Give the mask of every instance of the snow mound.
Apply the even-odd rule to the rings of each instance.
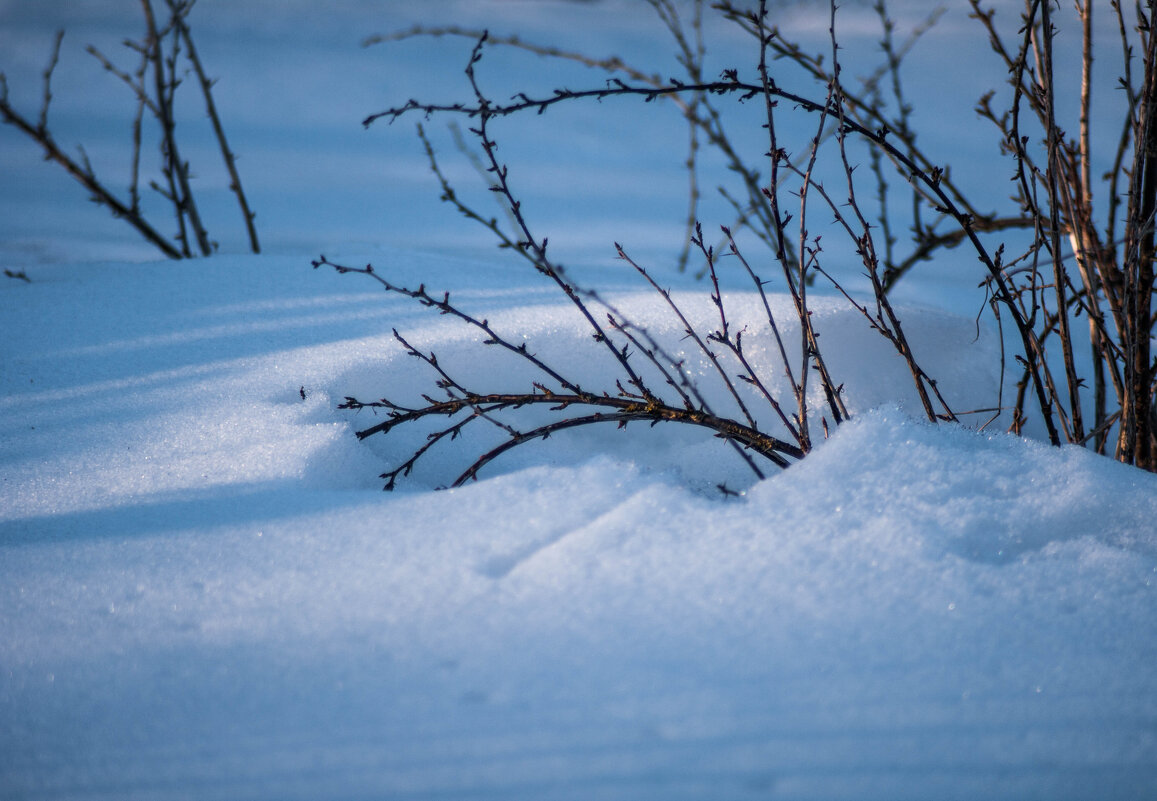
[[[482,363],[474,332],[362,284],[309,269],[307,260],[226,257],[185,265],[46,267],[32,284],[4,285],[0,300],[13,334],[4,343],[0,476],[0,796],[25,798],[199,798],[444,797],[469,798],[1125,798],[1145,795],[1155,784],[1157,479],[1079,450],[916,420],[905,369],[850,311],[821,300],[816,319],[856,414],[803,462],[758,483],[718,440],[667,426],[598,430],[516,450],[463,489],[431,492],[462,466],[470,441],[440,451],[395,494],[377,492],[377,475],[422,437],[354,438],[369,417],[336,410],[344,394],[418,396],[431,378],[391,340],[394,325],[474,382],[525,382],[525,365]],[[403,279],[462,286],[460,300],[589,381],[603,374],[604,358],[568,307],[514,273],[402,253],[386,258]],[[916,308],[905,319],[949,398],[992,392],[991,345],[967,320]],[[620,287],[618,300],[676,348],[681,333],[657,300]],[[750,322],[752,356],[770,360],[754,297],[733,293],[735,315]],[[694,320],[711,320],[701,294],[678,290]],[[78,324],[56,331],[62,314]]]

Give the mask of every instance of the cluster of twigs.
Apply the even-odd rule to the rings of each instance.
[[[44,74],[41,107],[35,120],[17,111],[10,102],[6,77],[0,72],[0,120],[21,130],[43,147],[45,158],[58,164],[87,189],[93,201],[109,208],[113,215],[124,220],[166,256],[176,259],[213,253],[217,245],[208,234],[192,189],[190,163],[181,157],[176,130],[175,102],[177,90],[190,70],[201,89],[210,122],[243,217],[251,252],[258,253],[260,248],[254,221],[255,213],[251,211],[212,94],[213,81],[207,76],[195,46],[187,19],[195,0],[163,0],[169,17],[161,24],[149,0],[140,0],[146,28],[142,41],[125,40],[124,45],[139,58],[132,72],[123,70],[92,45],[86,50],[132,91],[136,103],[133,119],[128,197],[119,196],[98,178],[82,146],[75,158],[60,148],[49,127],[48,116],[52,98],[51,81],[58,62],[64,31],[58,31]],[[140,187],[143,131],[147,111],[159,129],[161,163],[159,180],[151,180],[148,186],[165,199],[174,214],[177,230],[172,236],[163,235],[142,210]]]
[[[539,376],[526,391],[499,393],[473,391],[454,378],[433,353],[423,352],[409,343],[395,328],[393,335],[409,355],[419,358],[437,374],[436,386],[446,395],[442,399],[423,394],[424,405],[412,408],[385,398],[367,403],[348,396],[339,408],[385,410],[387,419],[357,433],[363,439],[429,417],[463,417],[429,436],[426,443],[399,466],[383,474],[387,489],[393,489],[398,478],[409,474],[419,459],[434,445],[445,438],[456,439],[468,424],[481,420],[493,424],[507,434],[503,442],[480,456],[453,483],[454,487],[476,477],[481,467],[516,446],[563,430],[598,423],[614,423],[621,428],[632,422],[677,422],[704,428],[733,443],[758,476],[764,475],[749,451],[783,468],[804,455],[799,428],[793,430],[796,444],[763,432],[749,413],[743,422],[714,413],[684,368],[682,360],[673,359],[647,331],[608,311],[601,323],[590,314],[590,303],[600,303],[596,296],[573,287],[559,274],[560,282],[568,287],[579,310],[588,315],[597,342],[602,343],[623,376],[614,380],[614,391],[590,391],[532,352],[524,341],[517,344],[494,329],[488,320],[471,316],[451,302],[449,294],[431,295],[424,285],[412,290],[389,282],[368,265],[362,268],[334,264],[322,255],[313,266],[331,266],[341,273],[359,273],[372,277],[388,291],[406,296],[443,314],[454,316],[483,333],[482,344],[506,349],[534,367]],[[548,422],[522,431],[503,421],[495,413],[526,407],[544,407],[563,414]],[[744,405],[732,378],[724,372],[711,348],[688,326],[699,347],[712,358],[737,402]],[[722,329],[709,336],[726,343],[745,365],[740,337],[729,338],[725,316],[721,308]],[[652,389],[639,363],[655,369],[676,400]],[[763,387],[758,378],[744,375],[739,378]],[[573,406],[583,413],[571,415]]]
[[[456,115],[470,119],[492,191],[503,201],[513,232],[464,203],[445,179],[423,130],[418,129],[446,200],[523,257],[564,292],[612,360],[604,386],[592,392],[452,304],[448,298],[392,285],[372,270],[331,265],[344,272],[364,272],[394,291],[481,329],[485,343],[517,352],[542,375],[530,389],[496,394],[471,391],[449,375],[433,353],[421,353],[397,334],[405,349],[435,370],[443,397],[423,396],[424,404],[407,407],[385,399],[368,404],[349,397],[343,407],[385,409],[387,420],[359,433],[362,438],[430,417],[465,415],[437,432],[400,467],[384,474],[389,489],[437,442],[455,438],[471,420],[487,420],[505,432],[503,443],[482,456],[455,483],[476,477],[478,469],[508,449],[558,430],[600,422],[682,422],[707,427],[736,447],[759,476],[763,460],[782,468],[811,451],[815,410],[809,407],[809,380],[820,383],[823,430],[848,418],[841,386],[827,368],[809,310],[808,288],[818,276],[830,282],[905,361],[928,420],[958,420],[930,375],[919,364],[887,292],[917,264],[947,247],[968,246],[981,262],[987,296],[1004,342],[1023,371],[1013,403],[1003,402],[1005,355],[1001,355],[1001,384],[992,419],[1005,412],[1018,433],[1035,413],[1053,444],[1081,443],[1106,453],[1116,432],[1115,458],[1151,470],[1157,469],[1153,414],[1154,222],[1157,205],[1157,58],[1148,9],[1135,3],[1136,25],[1129,25],[1119,2],[1113,3],[1124,52],[1126,110],[1113,166],[1106,176],[1108,223],[1100,230],[1093,221],[1089,134],[1092,3],[1076,4],[1085,39],[1079,134],[1069,139],[1060,124],[1053,70],[1054,12],[1047,1],[1027,0],[1015,47],[1005,43],[992,11],[971,0],[974,15],[987,30],[995,51],[1008,67],[1012,89],[1008,111],[995,111],[991,92],[977,110],[997,125],[1015,170],[1016,207],[1007,213],[981,212],[952,179],[952,171],[919,148],[899,69],[904,56],[936,14],[898,43],[883,0],[874,5],[882,23],[884,64],[852,90],[842,80],[834,1],[830,7],[830,53],[810,55],[769,25],[766,0],[755,8],[723,1],[713,7],[752,36],[755,45],[750,72],[728,67],[714,81],[704,76],[703,2],[693,2],[689,24],[672,0],[647,0],[676,40],[686,77],[662,79],[615,58],[603,59],[456,28],[410,30],[381,40],[423,35],[458,35],[476,38],[466,71],[474,99],[445,105],[413,100],[366,117],[365,125],[412,115]],[[691,130],[689,235],[682,262],[701,255],[720,323],[711,331],[696,330],[666,291],[617,244],[618,253],[663,298],[734,408],[724,413],[711,408],[683,363],[592,291],[581,289],[547,253],[547,240],[533,234],[491,134],[492,121],[525,113],[543,114],[558,104],[617,97],[675,101]],[[499,103],[482,93],[474,69],[491,43],[581,63],[611,74],[602,86],[535,97],[522,91]],[[720,255],[740,263],[762,299],[788,389],[780,395],[744,354],[742,332],[728,321],[718,277]],[[738,196],[721,189],[737,216],[715,247],[706,243],[698,219],[697,150],[703,140],[717,148],[743,188]],[[739,250],[731,228],[753,232],[767,247],[793,305],[801,350],[793,357],[764,294],[764,281]],[[808,231],[817,205],[827,224],[834,220],[863,267],[871,295],[860,300],[821,263],[820,237]],[[735,144],[724,125],[723,101],[762,103],[766,141],[766,174]],[[1094,386],[1093,425],[1084,424],[1083,382],[1074,353],[1074,317],[1087,316]],[[786,59],[823,88],[821,97],[787,89],[773,77],[772,62]],[[815,121],[805,146],[792,148],[777,128],[781,107]],[[861,157],[867,157],[876,190],[874,216],[862,210],[853,174]],[[548,407],[557,417],[523,432],[500,414],[526,406]],[[766,402],[782,435],[769,437],[752,408],[753,397]],[[901,177],[908,188],[908,204],[897,203],[889,179]],[[1005,236],[1030,243],[1018,256],[1007,256]],[[843,178],[836,191],[820,177],[820,163]],[[1140,74],[1134,70],[1134,38],[1144,52]],[[896,207],[907,207],[904,227],[894,219]],[[1059,341],[1059,361],[1045,347]],[[1108,403],[1107,386],[1115,390],[1116,408]]]
[[[528,389],[494,394],[474,391],[456,380],[433,355],[414,348],[395,331],[404,348],[437,372],[436,386],[446,397],[423,396],[423,405],[406,406],[388,398],[366,403],[349,396],[341,408],[385,410],[386,420],[358,433],[363,438],[427,418],[463,416],[430,434],[427,442],[396,468],[383,474],[388,490],[437,442],[454,438],[473,420],[487,420],[507,434],[500,445],[480,456],[454,483],[475,479],[480,468],[509,449],[563,429],[604,422],[684,423],[707,428],[733,445],[759,478],[765,461],[784,468],[813,449],[815,416],[808,385],[815,375],[823,400],[818,414],[824,433],[850,417],[839,384],[826,365],[808,302],[808,286],[818,274],[839,285],[820,265],[820,237],[809,234],[806,220],[813,195],[846,231],[874,282],[874,308],[852,301],[873,328],[886,337],[907,361],[928,419],[957,419],[927,374],[917,363],[886,293],[870,224],[859,209],[844,141],[849,134],[867,138],[908,169],[926,192],[963,221],[969,213],[957,209],[939,172],[923,171],[906,152],[890,143],[886,128],[869,128],[846,113],[847,101],[837,80],[830,81],[826,98],[817,102],[776,86],[769,71],[776,34],[766,27],[766,3],[756,12],[725,11],[758,33],[759,59],[755,81],[744,81],[733,68],[714,81],[629,82],[614,76],[604,87],[582,91],[557,90],[551,97],[533,98],[521,92],[507,103],[494,103],[480,88],[474,73],[489,38],[484,32],[477,40],[465,71],[475,98],[471,102],[439,105],[414,100],[366,118],[366,126],[381,118],[395,120],[412,112],[461,114],[470,119],[493,190],[504,201],[515,229],[512,234],[465,203],[448,183],[420,126],[433,169],[442,185],[443,199],[496,235],[501,245],[520,254],[567,296],[609,358],[604,386],[593,392],[566,377],[565,368],[554,367],[453,304],[449,298],[392,284],[372,269],[335,265],[323,257],[314,263],[374,277],[383,287],[480,329],[484,343],[512,351],[530,363],[541,376]],[[547,252],[547,239],[534,235],[489,131],[493,120],[529,111],[542,113],[558,103],[626,95],[644,99],[698,97],[700,120],[721,119],[704,99],[729,96],[741,101],[762,99],[766,114],[772,182],[758,187],[758,197],[779,272],[790,295],[799,332],[799,354],[792,356],[764,290],[765,282],[742,254],[729,226],[721,226],[722,246],[706,244],[697,221],[688,242],[703,259],[712,286],[711,299],[718,312],[718,325],[709,331],[697,330],[667,291],[617,243],[616,252],[661,297],[718,382],[733,409],[725,413],[713,409],[681,359],[594,292],[577,286]],[[788,391],[781,397],[743,350],[743,330],[731,324],[719,285],[719,255],[736,259],[762,299],[766,324],[776,344]],[[776,137],[776,109],[780,100],[817,115],[817,130],[802,160],[794,161]],[[847,196],[837,202],[811,173],[823,146],[834,139],[848,178]],[[547,407],[557,416],[549,422],[522,431],[497,414],[528,406]],[[793,215],[779,207],[779,171],[799,178],[795,231],[788,228]],[[783,436],[770,435],[751,406],[754,397],[767,403]],[[674,5],[657,0],[655,7],[674,14]]]
[[[1157,372],[1151,346],[1154,324],[1154,228],[1157,209],[1157,42],[1152,34],[1153,4],[1136,2],[1130,10],[1121,0],[1110,1],[1112,25],[1119,31],[1124,71],[1111,93],[1125,102],[1109,167],[1098,186],[1093,167],[1092,109],[1095,85],[1092,79],[1094,14],[1092,0],[1077,0],[1074,11],[1082,42],[1080,86],[1071,89],[1058,84],[1054,46],[1061,10],[1038,0],[1027,1],[1015,37],[1002,33],[993,10],[971,0],[973,15],[987,31],[993,51],[1008,69],[1011,94],[1007,109],[994,108],[992,92],[981,98],[977,111],[998,128],[1003,151],[1012,159],[1016,204],[1030,223],[1032,238],[1026,249],[1000,265],[1016,303],[1005,305],[1033,335],[1020,358],[1024,370],[1014,405],[1014,429],[1019,430],[1025,417],[1025,393],[1029,384],[1044,396],[1038,404],[1053,442],[1089,444],[1097,451],[1149,470],[1157,470],[1157,442],[1154,437],[1154,383]],[[1088,384],[1078,365],[1077,339],[1085,339],[1091,353],[1093,392],[1091,409],[1084,397]],[[1075,137],[1065,133],[1060,108],[1068,90],[1080,101]],[[1055,346],[1060,352],[1059,364],[1047,358],[1046,347]],[[1076,333],[1081,315],[1086,317],[1087,338]],[[1094,187],[1106,200],[1094,208]]]
[[[686,74],[681,79],[668,78],[613,56],[598,59],[583,53],[458,26],[431,27],[419,26],[391,34],[367,37],[366,46],[418,37],[456,36],[478,41],[485,33],[488,46],[512,47],[537,55],[579,64],[611,75],[608,86],[652,90],[642,93],[647,101],[661,99],[675,103],[687,125],[688,150],[686,160],[689,187],[685,245],[678,260],[679,269],[684,271],[695,251],[690,242],[700,218],[701,184],[700,150],[709,145],[721,156],[728,175],[738,179],[738,187],[718,186],[717,190],[734,212],[733,229],[746,228],[773,249],[786,248],[792,258],[793,240],[778,237],[778,226],[764,197],[769,181],[758,160],[734,141],[725,110],[716,100],[721,96],[742,102],[756,96],[718,90],[719,82],[707,78],[703,0],[685,4],[685,15],[676,0],[642,0],[652,7],[677,48],[677,62]],[[866,129],[885,130],[912,163],[929,172],[939,169],[917,144],[900,78],[900,66],[905,55],[942,14],[943,8],[937,7],[901,42],[894,41],[894,24],[883,2],[875,4],[885,33],[881,42],[886,61],[860,81],[856,89],[840,84],[844,116]],[[885,236],[881,255],[883,280],[888,287],[917,263],[930,257],[937,248],[958,244],[964,236],[959,231],[943,230],[944,214],[934,213],[928,221],[921,212],[939,204],[918,185],[912,185],[913,234],[909,250],[901,253],[888,216],[889,205],[882,202],[880,222]],[[835,78],[831,63],[823,54],[811,54],[763,23],[763,32],[771,35],[761,45],[763,62],[789,61],[802,68],[802,74],[825,86]],[[940,170],[940,183],[958,206],[972,217],[976,230],[1000,230],[1022,220],[1003,219],[977,211],[954,185],[949,170]],[[517,94],[528,109],[542,113],[549,105],[571,99],[637,93],[596,90],[584,92],[559,91],[545,103]],[[743,4],[717,3],[714,8],[758,37],[761,25]],[[888,183],[873,160],[881,195],[888,195]],[[451,106],[438,107],[412,101],[413,108],[462,111]],[[882,87],[888,85],[896,108],[890,113]],[[367,117],[366,124],[384,116],[393,119],[394,109]],[[791,162],[798,167],[808,159],[806,149]],[[803,99],[786,93],[777,96],[788,101]],[[826,137],[834,133],[834,126],[820,133]],[[516,104],[506,105],[512,111],[523,110]],[[728,71],[737,80],[737,71]]]

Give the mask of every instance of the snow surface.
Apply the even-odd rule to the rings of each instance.
[[[1127,799],[1157,794],[1157,478],[1081,451],[969,428],[918,423],[902,364],[837,298],[818,297],[815,316],[834,371],[846,385],[855,417],[802,463],[757,483],[729,449],[702,433],[638,426],[561,436],[511,452],[464,489],[433,491],[461,471],[481,439],[438,450],[390,495],[375,476],[407,455],[421,433],[358,441],[352,433],[374,418],[335,409],[343,396],[418,398],[431,376],[391,340],[393,326],[473,383],[503,388],[528,376],[516,362],[481,362],[474,332],[355,277],[309,267],[317,254],[374,267],[398,282],[453,290],[455,300],[590,382],[607,370],[606,359],[563,298],[523,268],[472,242],[435,196],[407,128],[347,146],[340,130],[397,96],[350,78],[353,61],[388,53],[354,48],[361,35],[410,23],[363,22],[375,4],[346,3],[314,20],[309,2],[278,5],[281,15],[201,2],[203,50],[224,76],[257,73],[239,82],[250,89],[287,68],[311,79],[299,92],[255,101],[234,142],[255,187],[269,254],[250,257],[226,240],[222,256],[178,264],[139,260],[149,253],[91,209],[8,129],[1,130],[2,208],[29,210],[4,221],[0,258],[32,279],[0,284],[0,799],[829,799]],[[994,335],[971,318],[980,301],[936,273],[905,290],[907,330],[959,409],[991,404],[997,381]],[[624,269],[589,260],[578,271],[671,343],[680,329]],[[605,4],[479,3],[452,7],[529,25],[605,11]],[[0,3],[0,32],[36,65],[57,18]],[[370,205],[352,169],[386,141],[395,150],[372,176],[412,174]],[[135,11],[76,4],[77,28],[134,27]],[[590,223],[572,236],[577,259],[606,248],[599,212],[567,209]],[[664,275],[694,320],[712,319],[701,283]],[[727,299],[738,320],[759,321],[758,302],[733,280]],[[751,333],[753,357],[772,366],[770,344]],[[223,97],[243,113],[245,93],[222,82]],[[607,25],[620,45],[640,17]],[[97,141],[118,141],[98,113]],[[304,121],[296,114],[315,100],[326,108]],[[645,163],[631,192],[649,182]]]

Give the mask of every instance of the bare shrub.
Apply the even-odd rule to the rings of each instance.
[[[131,147],[131,176],[126,197],[120,196],[99,179],[82,146],[73,158],[58,145],[49,127],[52,76],[58,61],[65,31],[57,32],[44,74],[41,107],[35,120],[15,110],[10,101],[6,76],[0,72],[0,120],[19,129],[42,146],[46,160],[54,161],[85,187],[93,201],[109,208],[114,216],[126,221],[144,238],[169,258],[183,258],[214,253],[217,243],[211,240],[201,217],[191,183],[190,163],[181,157],[174,112],[177,92],[187,70],[194,75],[203,95],[207,113],[230,180],[230,188],[237,198],[252,253],[261,252],[254,220],[212,94],[213,81],[207,75],[199,58],[187,19],[193,5],[192,0],[163,0],[168,14],[167,20],[157,18],[150,0],[140,0],[146,28],[142,41],[125,40],[125,47],[137,57],[137,65],[131,72],[122,69],[93,45],[86,49],[105,69],[129,87],[135,99]],[[151,180],[148,187],[163,196],[174,214],[177,230],[171,237],[163,234],[142,212],[140,187],[143,129],[146,109],[158,127],[161,159],[160,180]]]
[[[478,328],[485,343],[517,353],[540,373],[533,385],[496,393],[463,386],[431,354],[420,351],[395,332],[403,347],[434,370],[437,393],[410,407],[386,398],[369,403],[348,397],[343,408],[384,410],[386,420],[359,433],[361,438],[429,418],[454,418],[385,478],[389,489],[436,443],[457,437],[464,426],[481,419],[506,432],[501,444],[476,459],[455,483],[475,478],[481,466],[513,447],[560,430],[602,422],[688,423],[709,428],[740,451],[758,476],[766,461],[783,468],[812,450],[817,414],[824,433],[849,417],[838,378],[829,374],[809,308],[808,289],[816,279],[829,282],[904,359],[926,417],[934,422],[960,419],[916,358],[888,294],[898,281],[943,248],[967,244],[983,265],[986,297],[1021,373],[1013,402],[997,397],[986,423],[1007,412],[1013,431],[1021,431],[1030,413],[1038,416],[1052,444],[1079,443],[1106,453],[1115,433],[1114,457],[1150,470],[1157,469],[1151,411],[1155,371],[1151,355],[1154,231],[1157,185],[1157,125],[1150,120],[1156,84],[1146,8],[1136,4],[1137,26],[1130,27],[1119,4],[1113,4],[1125,56],[1125,112],[1113,170],[1107,175],[1107,223],[1093,223],[1089,132],[1083,123],[1076,138],[1066,137],[1056,107],[1052,44],[1057,13],[1046,3],[1027,0],[1015,46],[1007,46],[991,12],[973,0],[973,12],[1012,75],[1008,111],[996,111],[993,92],[983,95],[977,110],[996,125],[1018,182],[1013,209],[981,211],[953,180],[951,168],[919,148],[901,78],[903,56],[936,15],[900,42],[883,0],[874,5],[882,25],[883,64],[852,89],[842,78],[834,2],[829,5],[830,40],[827,54],[808,53],[769,24],[768,4],[717,3],[713,8],[752,37],[749,63],[704,76],[703,2],[680,7],[670,0],[647,0],[676,41],[685,77],[661,78],[616,58],[603,59],[459,28],[409,30],[373,42],[436,34],[475,37],[466,72],[472,99],[446,105],[413,100],[367,117],[365,125],[412,116],[456,115],[469,119],[492,191],[506,204],[509,229],[464,202],[445,178],[425,133],[418,127],[446,201],[487,229],[560,289],[584,318],[611,361],[603,385],[589,390],[568,378],[565,367],[542,362],[519,340],[460,310],[447,295],[394,285],[372,269],[314,262],[368,275],[388,289]],[[681,266],[701,256],[719,323],[712,330],[697,330],[651,274],[616,243],[616,251],[665,301],[732,401],[730,411],[714,410],[671,352],[592,291],[579,287],[547,252],[547,238],[533,231],[490,130],[495,119],[544,112],[559,104],[615,97],[676,102],[691,132],[689,235]],[[801,351],[790,354],[768,303],[765,323],[774,335],[789,392],[778,397],[744,354],[742,331],[731,326],[718,280],[719,258],[735,259],[763,298],[765,280],[735,241],[736,228],[755,235],[793,303]],[[498,44],[584,64],[610,74],[602,86],[498,101],[482,92],[475,73],[487,47]],[[701,138],[717,149],[738,179],[742,194],[727,194],[736,215],[715,245],[706,242],[697,215],[699,175],[695,156]],[[845,288],[822,261],[832,246],[811,230],[817,217],[841,230],[846,248],[861,264],[871,292],[863,299]],[[767,161],[736,147],[724,124],[727,102],[761,104]],[[1093,425],[1087,425],[1071,322],[1086,314],[1094,369]],[[782,114],[811,115],[813,133],[803,145],[783,140],[777,124]],[[775,80],[774,61],[787,60],[803,71],[816,89],[790,90]],[[759,425],[741,388],[752,389],[774,412],[778,437]],[[557,418],[524,430],[515,426],[518,408],[549,407]],[[1089,110],[1091,50],[1086,43],[1080,101],[1083,122]],[[867,161],[873,209],[860,203],[860,161]],[[1088,38],[1093,15],[1089,4],[1078,3],[1076,17]],[[822,409],[810,408],[808,388],[813,376],[822,388]],[[1134,39],[1145,50],[1139,76],[1133,61]],[[907,198],[899,200],[889,181],[901,178]],[[1038,126],[1030,136],[1024,118],[1032,114]]]
[[[1125,74],[1104,89],[1123,99],[1118,139],[1111,148],[1113,163],[1098,182],[1094,175],[1090,115],[1096,87],[1092,81],[1094,12],[1091,0],[1079,0],[1067,22],[1079,28],[1082,44],[1080,84],[1074,87],[1059,86],[1054,45],[1062,12],[1047,2],[1027,2],[1016,31],[999,29],[995,13],[976,0],[969,0],[975,17],[987,30],[993,50],[1009,71],[1010,92],[1005,108],[994,105],[994,92],[981,97],[977,110],[998,128],[1003,152],[1011,158],[1018,206],[1033,234],[1028,247],[998,264],[1015,294],[1007,307],[1020,315],[1033,333],[1019,358],[1024,368],[1013,410],[1018,431],[1025,415],[1025,394],[1030,382],[1040,397],[1038,404],[1054,442],[1090,443],[1101,454],[1111,450],[1117,460],[1157,471],[1157,453],[1152,416],[1155,367],[1152,356],[1154,268],[1154,222],[1157,209],[1157,44],[1151,34],[1151,4],[1110,2],[1113,21],[1119,29]],[[1079,336],[1086,339],[1093,361],[1092,420],[1082,396],[1088,380],[1078,372],[1075,350]],[[1067,96],[1080,102],[1075,136],[1067,132],[1059,107]],[[1045,351],[1050,346],[1060,350],[1060,364],[1055,366]],[[1085,315],[1087,335],[1078,335],[1077,318]]]

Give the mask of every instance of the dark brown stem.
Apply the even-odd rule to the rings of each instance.
[[[260,247],[254,222],[255,214],[250,208],[242,187],[241,180],[237,169],[235,156],[229,146],[212,94],[213,82],[207,77],[197,52],[188,26],[181,11],[175,6],[176,0],[166,0],[172,13],[174,22],[185,45],[187,56],[197,75],[206,104],[207,113],[211,122],[224,162],[230,177],[230,189],[236,195],[246,228],[252,253],[260,253]]]
[[[116,217],[124,219],[146,239],[170,258],[177,259],[182,258],[182,253],[163,237],[140,215],[138,210],[124,204],[96,179],[91,171],[62,152],[48,131],[40,129],[13,109],[5,96],[0,99],[0,114],[6,124],[11,124],[36,141],[44,150],[45,159],[56,162],[87,189],[97,202],[108,207]]]

